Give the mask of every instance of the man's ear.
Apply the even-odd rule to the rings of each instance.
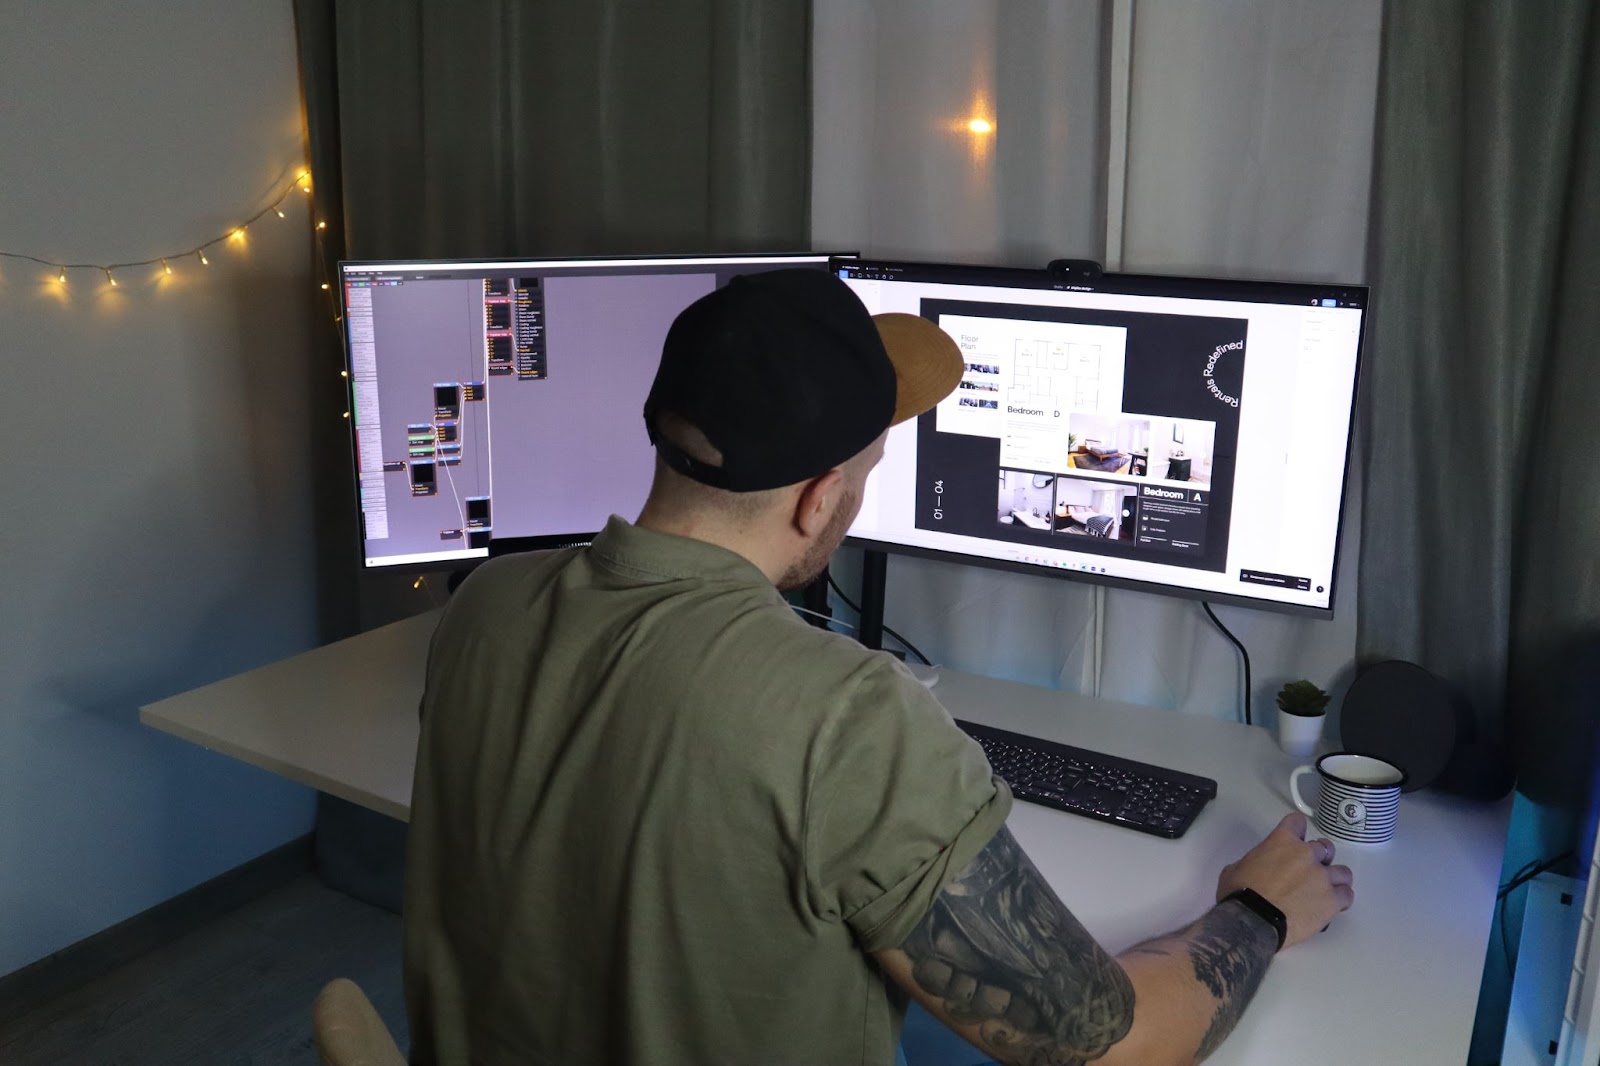
[[[796,502],[793,522],[797,532],[808,538],[821,534],[844,495],[844,478],[841,469],[836,467],[806,482]]]

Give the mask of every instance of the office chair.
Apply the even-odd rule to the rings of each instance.
[[[406,1066],[406,1061],[387,1028],[366,996],[354,982],[346,978],[337,978],[326,985],[318,995],[313,1007],[314,1043],[322,1066]]]

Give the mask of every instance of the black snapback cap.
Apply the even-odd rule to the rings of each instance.
[[[644,410],[647,432],[659,455],[672,469],[702,483],[734,492],[760,491],[798,483],[819,475],[866,449],[887,427],[928,410],[955,389],[964,368],[956,344],[933,323],[908,313],[872,316],[848,286],[829,272],[810,269],[784,269],[741,275],[684,309],[671,326]],[[657,430],[657,415],[673,413],[699,430],[722,457],[721,466],[699,461]]]

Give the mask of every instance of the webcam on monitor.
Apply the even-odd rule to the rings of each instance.
[[[1056,281],[1067,283],[1087,283],[1097,281],[1103,275],[1103,266],[1094,260],[1061,258],[1050,261],[1046,269]]]

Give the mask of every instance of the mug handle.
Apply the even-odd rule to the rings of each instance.
[[[1312,764],[1305,764],[1297,767],[1291,774],[1289,782],[1289,790],[1291,798],[1298,809],[1310,818],[1314,818],[1317,812],[1302,799],[1298,786],[1300,777],[1305,773],[1312,772],[1317,768]]]

